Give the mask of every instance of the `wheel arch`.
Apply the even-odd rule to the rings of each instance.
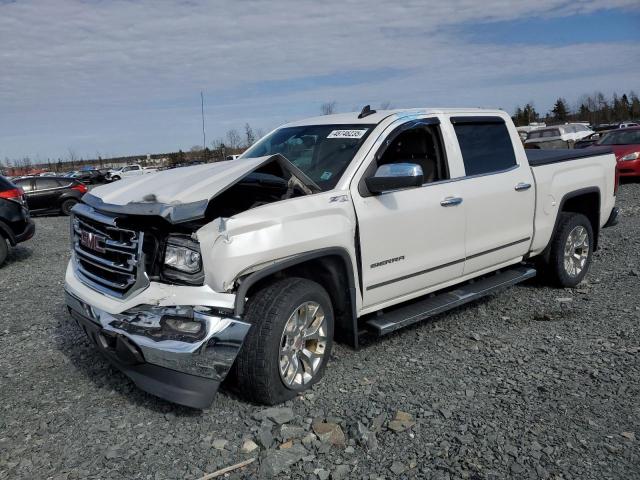
[[[11,228],[7,224],[0,220],[0,238],[4,238],[8,240],[11,246],[15,246],[17,242],[16,243],[16,238]]]
[[[356,293],[355,278],[351,258],[346,249],[338,247],[331,247],[304,253],[275,263],[241,278],[236,294],[235,305],[235,316],[243,316],[247,297],[257,290],[275,279],[292,276],[304,278],[317,282],[326,290],[331,299],[335,314],[334,336],[336,340],[356,348],[358,347],[358,338],[356,304]]]
[[[557,232],[560,221],[560,214],[566,212],[579,213],[585,215],[590,221],[592,228],[594,237],[593,239],[594,251],[598,248],[600,227],[600,216],[601,194],[599,187],[588,187],[566,193],[561,199],[555,221],[552,233],[547,246],[541,256],[547,261],[550,253],[550,245]]]

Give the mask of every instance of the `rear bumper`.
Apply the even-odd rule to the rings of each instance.
[[[218,389],[234,362],[249,329],[250,325],[240,320],[223,316],[209,308],[189,306],[163,306],[141,305],[119,314],[112,314],[88,304],[71,293],[66,292],[66,303],[70,313],[91,340],[110,362],[133,380],[139,388],[169,401],[195,408],[205,408],[210,405]],[[202,324],[198,334],[180,332],[168,327],[166,318],[194,321]]]
[[[26,226],[24,231],[20,233],[15,235],[15,242],[20,243],[26,241],[30,239],[34,236],[35,232],[35,225],[32,219],[28,218],[26,222]]]

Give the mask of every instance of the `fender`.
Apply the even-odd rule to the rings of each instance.
[[[4,237],[8,239],[11,246],[16,246],[16,238],[12,230],[7,224],[0,220],[0,237]]]
[[[354,348],[358,348],[358,336],[356,302],[356,290],[355,281],[351,258],[346,249],[339,247],[329,247],[307,252],[282,260],[250,274],[242,280],[236,292],[235,305],[235,309],[234,313],[236,317],[241,317],[244,313],[246,301],[247,293],[251,286],[257,282],[278,272],[314,259],[327,256],[339,256],[342,260],[347,273],[347,277],[351,306],[351,310],[348,321],[342,326],[345,330],[345,340]]]

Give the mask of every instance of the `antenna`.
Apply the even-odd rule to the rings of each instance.
[[[201,109],[202,123],[203,143],[203,150],[205,150],[206,146],[206,135],[205,130],[204,109],[204,100],[203,93],[201,90]]]
[[[371,110],[370,105],[365,105],[358,116],[359,119],[365,118],[365,117],[376,113],[376,110]]]

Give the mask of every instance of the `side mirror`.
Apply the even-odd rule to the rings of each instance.
[[[393,164],[386,164],[379,167],[373,177],[366,178],[365,182],[369,191],[374,194],[379,194],[386,191],[402,189],[421,186],[424,180],[424,176],[421,166],[411,163],[397,163]]]

